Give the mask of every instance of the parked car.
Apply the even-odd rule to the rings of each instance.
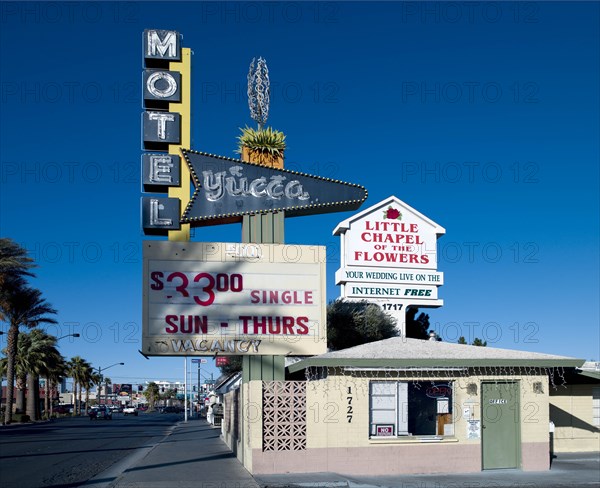
[[[129,415],[130,414],[137,416],[138,414],[138,413],[137,409],[133,406],[127,406],[123,408],[123,412],[125,416]]]
[[[100,419],[108,420],[112,420],[112,411],[104,405],[99,405],[92,408],[88,410],[88,414],[91,420]]]
[[[175,406],[167,406],[160,412],[163,413],[181,413],[183,412],[183,408]]]

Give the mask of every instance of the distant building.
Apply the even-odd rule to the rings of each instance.
[[[153,382],[159,387],[159,392],[163,393],[169,390],[177,390],[177,392],[183,393],[185,386],[183,382],[178,381],[174,382],[161,380],[157,380]]]

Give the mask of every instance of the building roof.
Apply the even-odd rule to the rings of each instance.
[[[236,383],[240,381],[242,376],[242,371],[238,371],[228,374],[224,374],[219,377],[216,381],[214,387],[214,391],[219,394],[225,393],[236,386]]]
[[[597,380],[600,380],[600,362],[594,361],[586,361],[577,372],[580,375]]]
[[[287,367],[291,373],[313,366],[334,366],[377,368],[427,368],[450,367],[486,367],[495,366],[518,367],[579,367],[584,364],[584,360],[568,357],[523,351],[457,344],[439,341],[395,337],[388,339],[369,343],[338,351],[335,351],[305,359]]]

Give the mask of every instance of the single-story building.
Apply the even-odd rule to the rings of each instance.
[[[304,359],[288,365],[288,381],[251,381],[225,395],[225,417],[222,428],[225,440],[252,474],[295,472],[336,472],[348,475],[378,474],[475,472],[484,469],[515,468],[525,470],[547,470],[550,463],[550,397],[552,390],[566,387],[565,371],[583,366],[584,360],[552,355],[396,337]]]
[[[554,453],[571,452],[600,452],[600,362],[587,362],[580,368],[568,370],[565,375],[565,383],[559,388],[550,390],[550,416],[554,429],[551,448]]]

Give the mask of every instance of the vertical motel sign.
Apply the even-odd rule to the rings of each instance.
[[[142,198],[142,226],[146,234],[168,235],[177,240],[189,240],[189,227],[183,231],[183,235],[172,234],[182,231],[180,222],[181,208],[186,205],[189,197],[189,171],[183,167],[178,151],[182,144],[189,145],[189,96],[190,90],[189,49],[181,49],[179,32],[164,30],[148,29],[143,32],[143,48],[144,70],[142,76],[143,109],[142,120],[142,147],[145,152],[142,156],[142,180],[144,192],[149,193]]]

